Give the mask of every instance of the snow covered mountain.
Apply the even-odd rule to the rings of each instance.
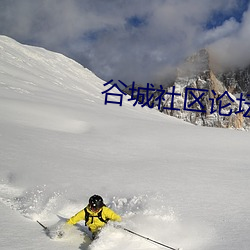
[[[217,75],[218,79],[220,79],[220,81],[224,82],[226,86],[229,90],[230,92],[235,94],[240,93],[244,93],[245,95],[250,94],[250,64],[249,66],[241,68],[234,69],[228,70],[224,72],[218,72]]]
[[[222,72],[214,65],[208,50],[202,49],[200,51],[186,59],[186,60],[178,69],[177,77],[172,86],[167,89],[167,92],[171,92],[173,85],[176,89],[176,93],[180,93],[180,95],[175,97],[174,106],[177,110],[163,109],[171,106],[172,99],[170,95],[166,96],[165,101],[162,106],[164,113],[177,117],[194,124],[204,126],[229,128],[249,130],[250,124],[250,119],[246,116],[250,115],[249,109],[250,99],[247,95],[249,90],[249,73],[247,68],[244,70]],[[240,96],[242,93],[242,100],[240,100]],[[240,110],[244,110],[244,112],[239,112]]]
[[[249,130],[250,126],[250,111],[249,78],[249,67],[242,69],[221,70],[223,67],[215,63],[209,51],[204,48],[193,55],[189,57],[178,67],[175,79],[166,81],[166,83],[162,82],[161,85],[149,84],[145,86],[136,83],[129,86],[124,90],[141,104],[153,108],[157,109],[165,114],[176,117],[193,124],[198,125],[211,127],[230,128],[244,130]],[[166,93],[162,94],[163,90]]]
[[[86,229],[83,222],[67,231],[62,239],[49,239],[35,220],[41,221],[52,229],[60,219],[57,215],[68,219],[87,204],[89,196],[96,193],[103,196],[105,203],[123,217],[122,225],[136,232],[175,248],[181,247],[185,250],[207,250],[218,249],[222,250],[249,249],[250,188],[249,155],[249,143],[250,135],[241,131],[216,129],[195,126],[151,109],[134,106],[124,98],[123,106],[112,103],[104,105],[105,95],[101,93],[107,88],[102,80],[98,78],[91,72],[65,56],[39,48],[23,45],[7,37],[0,36],[0,201],[1,222],[0,248],[6,250],[21,249],[53,249],[112,250],[163,249],[161,247],[122,230],[109,225],[104,229],[97,240],[91,243],[85,235]]]

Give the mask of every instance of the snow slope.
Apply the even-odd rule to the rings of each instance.
[[[131,102],[124,100],[122,107],[115,104],[104,105],[104,97],[101,93],[105,88],[102,80],[80,65],[62,55],[39,48],[22,45],[7,37],[0,36],[0,198],[1,224],[0,249],[79,249],[102,250],[106,249],[137,250],[163,249],[157,245],[109,225],[100,233],[100,238],[91,244],[89,240],[84,234],[85,229],[83,223],[69,229],[63,239],[49,239],[35,220],[39,220],[53,229],[59,219],[57,215],[67,218],[82,209],[87,203],[89,196],[96,193],[102,195],[107,205],[123,216],[123,226],[138,233],[173,247],[180,247],[186,250],[210,250],[214,249],[227,250],[248,250],[250,246],[250,204],[249,133],[231,130],[197,127],[149,109],[137,106],[133,107]]]

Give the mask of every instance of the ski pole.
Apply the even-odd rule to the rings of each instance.
[[[48,230],[48,228],[42,224],[42,223],[37,220],[37,223],[43,227],[45,229],[43,230]]]
[[[181,250],[178,248],[174,248],[166,245],[162,243],[156,241],[144,236],[130,230],[125,228],[121,228],[124,230],[130,233],[145,239],[152,242],[167,248],[173,250]]]

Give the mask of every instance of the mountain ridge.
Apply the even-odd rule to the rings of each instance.
[[[248,88],[249,84],[248,79],[249,75],[248,68],[239,75],[238,71],[220,71],[213,62],[213,59],[208,49],[202,49],[186,59],[177,69],[177,76],[171,87],[175,86],[180,91],[181,95],[177,99],[175,105],[181,110],[169,112],[167,109],[166,113],[197,125],[228,128],[248,130],[250,125],[249,117],[244,117],[243,112],[238,112],[243,104],[244,108],[244,112],[248,110],[248,106],[239,100],[239,95],[243,95],[245,99],[243,100],[247,100]],[[201,89],[205,91],[203,96],[195,104],[195,95],[197,99],[202,93]],[[162,108],[169,107],[170,103],[169,101],[165,101]],[[181,106],[186,102],[187,107],[193,103],[192,107],[186,109]],[[191,88],[191,89],[195,89],[193,94],[186,90]],[[241,75],[246,77],[242,81]],[[168,93],[170,90],[168,87]]]

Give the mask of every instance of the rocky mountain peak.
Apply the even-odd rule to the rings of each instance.
[[[190,76],[201,75],[206,74],[207,70],[208,72],[210,68],[210,63],[209,54],[208,50],[204,49],[201,49],[201,50],[189,57],[178,67],[177,72],[177,77],[183,77]]]
[[[250,91],[250,66],[244,69],[238,69],[221,71],[222,67],[218,67],[208,49],[201,49],[201,50],[187,58],[177,69],[176,77],[171,85],[162,83],[166,91],[163,99],[160,105],[154,100],[159,100],[160,91],[153,88],[148,89],[137,84],[134,87],[138,90],[131,92],[131,85],[124,91],[141,102],[145,101],[143,96],[151,96],[149,105],[153,108],[154,104],[156,108],[160,106],[160,111],[166,114],[179,118],[196,125],[239,129],[246,130],[250,129],[250,118],[246,117],[250,115],[250,110],[249,108],[250,102],[247,95]]]
[[[248,111],[248,106],[239,99],[239,94],[247,102],[247,95],[250,91],[250,66],[244,69],[236,69],[222,72],[216,65],[208,50],[206,49],[202,49],[186,59],[177,69],[177,76],[173,84],[166,90],[169,94],[174,86],[180,95],[175,97],[174,104],[172,103],[172,99],[167,95],[161,111],[169,115],[177,117],[197,125],[216,127],[223,127],[241,129],[249,129],[250,125],[250,119],[243,115],[244,112],[237,112],[240,110]],[[171,105],[175,107],[175,109],[169,109]]]

